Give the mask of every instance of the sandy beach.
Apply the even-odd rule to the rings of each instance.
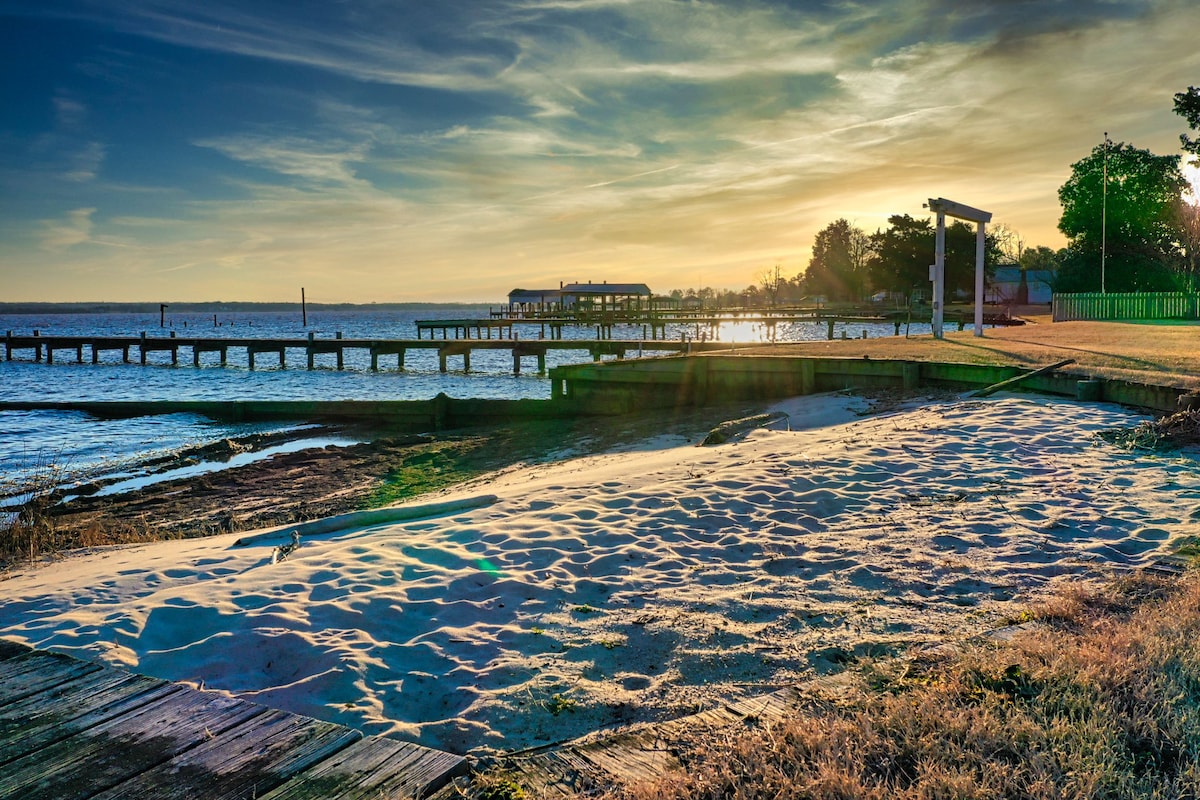
[[[757,430],[723,445],[699,447],[677,435],[643,439],[603,454],[505,470],[420,500],[419,507],[469,500],[467,510],[304,536],[297,551],[275,560],[288,534],[234,547],[239,534],[95,550],[15,572],[4,583],[0,636],[238,695],[272,706],[457,752],[517,749],[569,738],[613,724],[670,717],[838,669],[857,656],[887,654],[996,627],[1057,583],[1099,578],[1154,557],[1198,530],[1200,487],[1194,456],[1133,453],[1098,439],[1097,432],[1132,426],[1144,418],[1123,408],[1026,396],[918,401],[893,412],[861,416],[868,402],[846,394],[790,399],[771,408],[788,413],[791,430]]]

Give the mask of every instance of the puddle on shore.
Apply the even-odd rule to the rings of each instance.
[[[267,447],[260,450],[235,454],[224,460],[203,461],[199,463],[155,473],[136,476],[105,485],[90,496],[109,496],[137,490],[157,483],[193,477],[238,467],[270,458],[276,455],[311,449],[320,449],[331,446],[344,447],[360,443],[358,439],[326,438],[299,439]],[[63,497],[63,503],[72,500],[73,496]]]

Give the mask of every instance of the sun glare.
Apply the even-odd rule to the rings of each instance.
[[[1182,167],[1182,172],[1185,178],[1190,184],[1190,190],[1185,192],[1185,199],[1189,202],[1195,205],[1200,205],[1200,165],[1184,164]]]

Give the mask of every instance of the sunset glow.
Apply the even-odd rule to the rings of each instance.
[[[1191,0],[969,3],[934,0],[846,3],[548,0],[352,3],[13,0],[0,13],[4,50],[0,246],[5,300],[289,300],[305,285],[310,301],[500,301],[512,287],[556,286],[563,280],[641,281],[658,291],[692,286],[743,288],[765,267],[779,262],[788,276],[805,268],[816,231],[841,216],[872,232],[897,212],[920,216],[926,198],[942,196],[987,209],[1032,245],[1062,246],[1056,193],[1076,161],[1109,136],[1161,154],[1177,154],[1185,122],[1171,111],[1173,94],[1200,82],[1200,7]]]

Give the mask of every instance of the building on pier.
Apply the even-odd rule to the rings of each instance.
[[[610,284],[605,281],[600,284],[582,283],[560,284],[559,289],[513,289],[508,296],[509,312],[526,315],[559,312],[597,311],[602,312],[618,311],[639,312],[651,310],[654,297],[648,285],[640,283],[618,283]]]

